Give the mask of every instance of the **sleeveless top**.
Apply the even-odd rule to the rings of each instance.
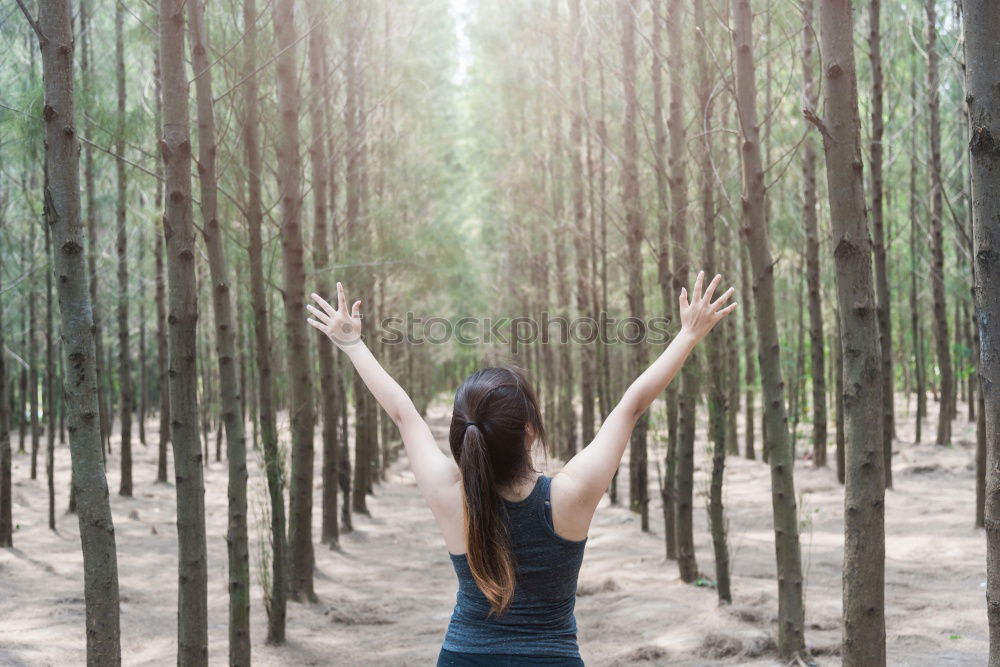
[[[577,628],[574,612],[578,576],[587,539],[573,541],[557,535],[552,526],[550,492],[551,477],[540,475],[530,495],[517,502],[501,498],[505,507],[516,572],[514,597],[504,615],[486,618],[491,606],[474,580],[465,554],[456,555],[449,552],[459,583],[456,603],[443,644],[445,650],[461,653],[580,657],[576,636]]]

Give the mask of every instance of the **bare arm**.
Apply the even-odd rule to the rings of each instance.
[[[348,357],[367,387],[398,428],[419,488],[429,502],[449,486],[459,481],[459,471],[454,462],[439,449],[427,424],[422,418],[408,395],[380,364],[360,337],[361,332],[360,301],[355,302],[352,309],[348,311],[343,286],[338,281],[338,308],[336,309],[315,293],[311,296],[320,307],[306,306],[313,315],[307,322],[328,336]]]
[[[686,290],[682,290],[679,299],[682,328],[664,351],[629,387],[617,405],[608,416],[593,441],[566,464],[553,483],[565,489],[565,495],[576,509],[587,510],[592,514],[617,470],[635,425],[639,418],[670,383],[698,342],[704,338],[715,325],[736,307],[736,303],[723,307],[733,293],[732,287],[715,302],[710,301],[722,277],[717,275],[702,297],[701,292],[704,276],[702,271],[698,276],[689,305]],[[589,525],[589,514],[581,512],[586,517]]]

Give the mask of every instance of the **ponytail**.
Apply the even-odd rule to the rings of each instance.
[[[515,587],[515,567],[509,535],[501,514],[505,509],[496,488],[495,480],[484,436],[477,424],[466,422],[459,464],[462,478],[465,513],[465,531],[467,542],[467,560],[473,577],[481,591],[490,603],[490,614],[499,615],[505,612],[513,598]]]
[[[490,604],[490,615],[502,615],[513,602],[516,584],[516,561],[508,525],[507,509],[498,490],[529,477],[533,469],[529,450],[528,431],[539,441],[544,441],[544,431],[535,396],[522,372],[515,368],[487,368],[474,373],[457,389],[449,436],[451,453],[461,472],[468,567],[478,587]]]

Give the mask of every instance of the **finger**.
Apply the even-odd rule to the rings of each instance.
[[[326,327],[315,319],[309,318],[306,322],[311,325],[315,328],[324,333],[326,333]]]
[[[353,304],[352,311],[352,317],[356,319],[360,318],[360,309],[361,301],[359,300]]]
[[[711,309],[714,311],[727,302],[734,292],[734,287],[731,287],[715,301],[711,305]]]
[[[721,274],[716,274],[705,293],[703,299],[706,303],[710,302],[712,298],[717,287],[721,281]]]
[[[312,313],[322,322],[329,324],[331,317],[327,313],[316,308],[311,305],[307,305],[306,308]]]
[[[679,297],[679,305],[682,310],[688,308],[689,304],[688,304],[686,288],[682,288]]]
[[[704,271],[699,271],[692,293],[692,301],[696,301],[700,300],[701,296],[701,292],[703,285],[704,275]]]
[[[739,302],[734,302],[725,308],[717,312],[718,319],[721,319],[730,313],[737,308]]]
[[[342,312],[346,312],[347,307],[346,304],[346,299],[344,289],[342,283],[338,281],[337,283],[338,305],[338,311]]]
[[[311,296],[314,301],[320,305],[328,315],[332,317],[336,312],[332,305],[331,305],[324,299],[317,294],[313,292]]]

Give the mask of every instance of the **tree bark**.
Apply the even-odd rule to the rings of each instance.
[[[262,233],[263,210],[261,179],[263,168],[259,135],[260,114],[259,103],[259,80],[257,72],[257,12],[255,0],[243,0],[244,45],[245,49],[243,103],[245,113],[242,130],[242,138],[247,171],[247,218],[251,297],[253,302],[255,355],[258,372],[258,391],[260,431],[270,504],[271,588],[264,593],[268,622],[267,643],[280,644],[285,641],[288,575],[284,487],[285,475],[283,461],[278,445],[271,360],[271,342],[267,295],[264,278]]]
[[[764,437],[771,475],[778,588],[778,651],[787,660],[805,653],[804,628],[803,585],[792,455],[789,438],[780,359],[780,348],[775,309],[774,264],[770,251],[765,213],[765,190],[757,113],[753,53],[752,14],[749,0],[732,0],[732,16],[736,23],[732,33],[736,60],[736,95],[742,144],[743,206],[742,235],[746,241],[754,278],[753,290],[757,325],[758,356],[761,370],[766,430]]]
[[[955,386],[947,320],[944,285],[943,211],[943,189],[941,159],[940,114],[938,60],[936,41],[937,22],[936,17],[936,0],[926,0],[925,9],[927,20],[926,32],[927,36],[926,49],[928,60],[927,70],[928,118],[931,149],[931,228],[932,250],[931,279],[933,303],[934,331],[940,378],[939,416],[936,445],[947,445],[951,442],[952,396]]]
[[[671,0],[668,6],[667,33],[670,100],[668,121],[669,137],[668,157],[672,251],[671,265],[672,293],[671,300],[684,288],[689,287],[690,256],[687,229],[687,188],[685,167],[686,149],[686,135],[683,116],[683,82],[685,58],[680,18],[683,14],[681,0]],[[698,576],[693,533],[694,457],[696,418],[696,406],[699,394],[699,355],[695,350],[680,371],[680,385],[677,397],[679,417],[675,477],[675,526],[677,546],[677,559],[680,576],[684,582],[692,583]]]
[[[281,236],[284,282],[284,302],[290,396],[289,409],[292,435],[289,525],[289,594],[293,600],[305,599],[315,601],[313,586],[314,555],[312,542],[313,444],[314,415],[312,378],[308,336],[303,321],[306,313],[304,304],[305,276],[301,213],[302,203],[298,116],[301,110],[300,88],[297,71],[297,34],[295,26],[295,0],[276,0],[274,21],[276,46],[279,52],[276,69],[280,124],[276,145],[278,161],[278,181],[281,203]]]
[[[10,416],[7,374],[5,359],[4,326],[2,309],[0,309],[0,548],[13,547],[12,492],[12,479],[11,475],[12,461],[12,456],[9,427]],[[3,292],[2,280],[3,272],[3,256],[0,252],[0,293]],[[0,228],[4,222],[2,209],[0,209]]]
[[[633,0],[619,0],[619,9],[622,27],[623,78],[625,102],[624,129],[624,152],[622,158],[623,202],[626,218],[626,251],[628,312],[631,317],[644,324],[645,316],[642,276],[642,259],[643,225],[638,165],[638,138],[636,126],[638,110],[636,90],[636,9]],[[629,504],[632,511],[640,514],[642,531],[648,531],[647,445],[648,413],[644,413],[638,420],[631,436]],[[629,375],[637,378],[647,366],[647,352],[644,340],[638,340],[629,351]]]
[[[160,0],[159,14],[160,61],[162,69],[162,137],[160,146],[164,165],[166,205],[164,212],[168,289],[170,436],[173,450],[177,503],[178,556],[178,663],[185,665],[208,665],[207,626],[207,566],[203,458],[198,428],[198,392],[196,332],[198,314],[195,235],[193,222],[191,184],[191,151],[188,110],[189,88],[185,67],[184,0]]]
[[[821,42],[824,59],[825,126],[824,143],[831,214],[844,371],[844,404],[846,428],[845,531],[843,582],[843,643],[842,656],[845,666],[884,666],[886,659],[884,606],[884,453],[883,442],[882,363],[872,270],[871,249],[866,214],[851,7],[849,0],[824,0],[821,11]]]
[[[45,198],[45,220],[50,229],[56,251],[52,268],[58,287],[62,327],[61,335],[69,373],[64,389],[68,412],[71,454],[84,566],[84,592],[86,612],[87,664],[94,667],[121,664],[119,609],[119,593],[115,537],[103,461],[98,404],[93,317],[87,287],[83,231],[80,218],[79,145],[75,131],[73,61],[74,42],[69,0],[45,0],[40,2],[37,26],[43,63],[45,98],[43,113],[45,128],[45,160],[48,170]]]
[[[1000,188],[1000,71],[995,40],[1000,32],[1000,5],[990,0],[964,0],[962,17],[965,39],[966,89],[971,140],[969,145],[970,153],[973,224],[974,298],[979,337],[979,369],[982,400],[979,413],[985,416],[985,447],[988,459],[986,487],[985,524],[987,539],[987,613],[990,641],[989,666],[1000,666],[1000,329]]]
[[[709,493],[708,512],[715,560],[716,588],[720,604],[732,603],[725,510],[723,503],[723,485],[727,450],[726,445],[728,404],[724,386],[723,356],[727,351],[715,344],[705,348],[709,368],[708,395],[709,428],[712,445],[712,468]],[[695,32],[700,38],[696,47],[698,79],[697,91],[700,126],[700,145],[698,175],[702,222],[704,231],[703,268],[707,276],[714,276],[721,268],[717,260],[716,237],[716,207],[713,189],[714,175],[711,157],[712,145],[711,123],[712,119],[711,80],[707,55],[709,50],[704,2],[696,2],[694,8]],[[678,24],[679,12],[673,14],[672,24]],[[725,329],[721,328],[716,336],[724,336]],[[671,40],[671,46],[681,47]]]
[[[806,267],[808,290],[808,303],[813,413],[813,464],[817,467],[826,466],[827,434],[826,389],[825,366],[825,338],[822,315],[821,282],[816,183],[816,151],[813,137],[809,135],[804,138],[803,155],[803,176],[804,186],[803,213],[807,240]],[[815,84],[813,50],[813,20],[814,0],[803,0],[803,86],[807,104],[814,110],[818,108],[818,96]]]
[[[872,73],[870,161],[872,230],[874,249],[875,286],[877,301],[877,317],[881,355],[882,405],[882,427],[883,435],[885,488],[892,488],[892,448],[895,429],[894,408],[894,376],[892,357],[891,300],[888,276],[883,207],[883,141],[884,131],[883,108],[883,76],[881,50],[880,17],[881,0],[869,0],[869,57]]]
[[[245,424],[243,417],[236,362],[236,327],[233,315],[231,281],[217,209],[218,192],[216,170],[216,145],[210,52],[203,0],[187,0],[189,28],[191,36],[191,55],[196,91],[198,127],[198,165],[202,229],[211,277],[211,289],[216,337],[216,352],[219,372],[222,416],[226,434],[228,467],[228,517],[227,536],[229,611],[229,660],[231,665],[249,665],[251,660],[250,633],[250,583],[247,520],[247,478]]]
[[[166,297],[166,281],[164,261],[165,251],[164,235],[158,232],[155,236],[155,304],[157,328],[157,374],[159,401],[159,411],[157,471],[157,483],[167,483],[168,447],[170,436],[169,354]],[[155,118],[157,135],[161,135],[162,121],[162,76],[158,50],[154,53]],[[156,167],[157,183],[155,198],[155,210],[163,216],[163,168],[162,161],[157,161]]]
[[[118,362],[120,401],[120,464],[121,470],[119,495],[127,497],[132,497],[132,450],[131,435],[133,390],[132,386],[129,332],[129,279],[127,250],[128,230],[126,224],[127,179],[124,162],[120,159],[115,159],[117,192],[116,211],[117,237],[116,241],[118,290],[117,300]],[[115,3],[115,42],[117,102],[116,153],[121,157],[125,152],[126,104],[125,60],[123,29],[124,12],[122,3]]]

